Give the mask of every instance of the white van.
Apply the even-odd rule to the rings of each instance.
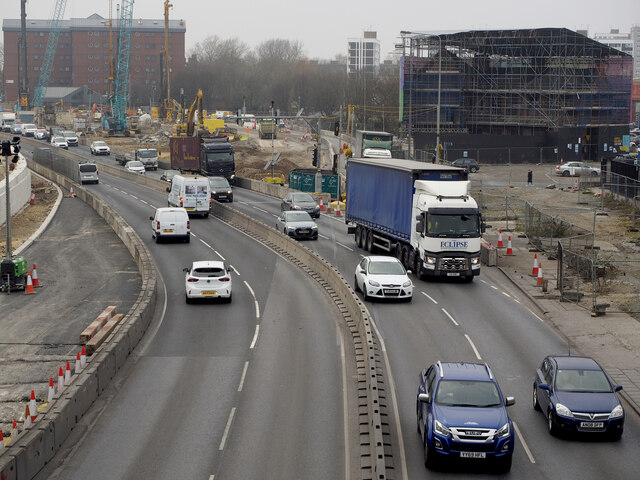
[[[183,207],[190,215],[194,215],[198,214],[207,217],[210,211],[211,203],[210,185],[207,177],[199,175],[188,175],[182,174],[173,176],[168,198],[168,202],[169,206],[178,207]]]
[[[157,244],[162,239],[168,239],[173,238],[182,239],[189,244],[190,240],[190,221],[187,212],[184,208],[164,207],[156,209],[154,216],[150,216],[152,231],[152,236]]]

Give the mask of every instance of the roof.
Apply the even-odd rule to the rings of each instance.
[[[69,30],[84,30],[107,29],[109,20],[97,14],[93,14],[86,18],[73,18],[61,21],[60,27],[62,31]],[[151,30],[164,32],[164,19],[150,19],[134,18],[132,22],[132,30]],[[27,30],[49,30],[51,26],[51,19],[36,19],[28,18],[26,24]],[[3,31],[21,31],[21,19],[3,19]],[[174,32],[186,32],[186,23],[184,19],[178,20],[169,20],[169,31]],[[112,21],[112,26],[115,31],[119,28],[119,20],[115,18]]]
[[[456,167],[448,165],[443,165],[417,161],[413,160],[396,159],[360,158],[350,158],[349,162],[368,164],[381,167],[392,168],[396,170],[404,170],[413,172],[418,171],[449,171],[464,172],[464,168]]]
[[[550,358],[554,359],[557,364],[559,369],[571,369],[594,370],[601,370],[601,368],[597,362],[593,359],[589,357],[571,356],[551,356]]]
[[[441,363],[444,375],[443,379],[468,380],[478,380],[485,381],[490,380],[490,378],[487,365],[478,363],[454,362]]]
[[[202,268],[211,267],[220,268],[224,268],[224,262],[222,261],[194,261],[192,267],[195,268]]]

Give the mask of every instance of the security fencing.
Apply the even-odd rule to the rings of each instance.
[[[33,155],[33,160],[37,163],[66,177],[73,180],[73,182],[79,182],[79,176],[78,161],[68,157],[68,153],[56,147],[51,148],[36,148]]]

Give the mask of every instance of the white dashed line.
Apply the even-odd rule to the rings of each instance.
[[[134,199],[138,200],[140,199],[136,196],[131,194],[129,195]]]
[[[260,324],[257,324],[253,339],[250,346],[250,349],[254,349],[256,343],[258,338]]]
[[[455,324],[453,325],[459,326],[458,322],[443,308],[441,308],[441,309],[446,316]]]
[[[487,284],[487,282],[486,281],[481,279],[480,281],[483,283]]]
[[[512,297],[507,293],[503,291],[501,293],[507,297],[510,298]]]
[[[438,304],[438,302],[426,293],[424,292],[420,292],[429,299],[435,304]]]
[[[476,347],[470,338],[466,333],[465,336],[472,348],[478,360],[480,360],[482,359]]]
[[[249,290],[254,299],[255,306],[256,312],[256,318],[259,318],[260,316],[259,305],[254,292],[250,286],[245,280],[244,282],[245,284]]]
[[[498,289],[496,286],[492,285],[491,284],[491,288],[495,290],[499,290]]]
[[[232,422],[235,414],[236,409],[234,406],[231,410],[229,418],[225,428],[221,442],[219,447],[219,451],[223,451],[226,441],[230,428]]]
[[[516,422],[512,421],[514,428],[515,432],[523,446],[531,463],[534,464],[536,463],[534,458],[527,444],[524,439]]]
[[[255,206],[251,207],[253,208],[260,211],[264,213],[269,213],[269,212],[261,208]]]
[[[249,363],[249,361],[246,361],[244,367],[241,377],[240,383],[237,391],[240,392],[242,391],[245,378],[248,369]]]
[[[324,239],[328,239],[330,238],[323,235],[319,234],[319,238],[320,237]]]
[[[337,242],[335,243],[350,251],[353,251],[353,249],[339,242]]]
[[[240,272],[237,269],[234,265],[230,266],[232,267],[235,273],[239,276],[241,276]]]
[[[148,205],[149,205],[147,201],[146,203],[146,201],[141,199],[140,201],[145,204]]]

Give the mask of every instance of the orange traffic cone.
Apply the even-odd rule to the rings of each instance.
[[[81,365],[80,352],[77,352],[76,359],[75,367],[75,371],[76,373],[80,372],[82,368]]]
[[[513,255],[513,251],[511,241],[511,236],[508,236],[508,240],[507,247],[506,255]]]
[[[63,368],[61,367],[60,366],[58,378],[58,383],[57,388],[58,392],[62,391],[65,385],[64,378]]]
[[[0,428],[0,450],[1,452],[4,448],[4,439],[2,430]]]
[[[531,276],[537,277],[539,268],[538,263],[537,254],[534,254],[534,262],[532,271]]]
[[[11,434],[10,438],[10,442],[15,439],[18,433],[17,420],[14,418],[13,418]]]
[[[32,193],[30,199],[30,205],[34,205],[35,201],[35,191],[32,191]]]
[[[33,264],[33,265],[32,283],[34,287],[40,287],[36,269],[36,264]]]
[[[323,199],[321,195],[320,200],[320,202],[319,207],[320,211],[324,211],[325,210],[323,202]]]
[[[74,188],[73,190],[73,185],[71,185],[70,188],[70,197],[75,197]]]
[[[499,229],[499,233],[498,237],[497,248],[502,248],[504,247],[502,235],[501,229]]]
[[[337,216],[341,216],[340,200],[338,200],[337,203],[335,215]]]
[[[66,368],[64,376],[64,384],[65,386],[69,385],[71,380],[71,375],[70,364],[67,360],[66,364]]]
[[[84,345],[81,350],[80,358],[81,364],[81,366],[83,369],[86,364],[86,353]]]
[[[27,277],[27,284],[25,290],[25,294],[33,294],[35,293],[32,280],[31,273],[29,269]]]
[[[29,404],[29,408],[31,413],[31,418],[32,422],[36,420],[37,414],[37,408],[35,395],[34,390],[32,390]]]
[[[23,430],[25,430],[31,426],[32,424],[32,418],[30,412],[29,406],[27,403],[25,410],[24,419]]]
[[[51,403],[55,394],[55,389],[53,379],[54,378],[50,377],[49,385],[47,402],[50,403]]]
[[[543,283],[543,276],[541,262],[540,263],[538,269],[537,281],[536,286],[542,287]]]

